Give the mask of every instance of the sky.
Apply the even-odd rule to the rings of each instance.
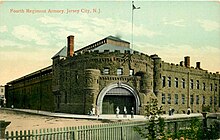
[[[67,44],[66,41],[68,35],[75,35],[75,50],[79,49],[104,38],[110,35],[116,36],[127,41],[132,42],[132,2],[127,0],[119,1],[97,1],[93,0],[75,1],[50,1],[52,0],[30,1],[26,0],[20,1],[4,1],[0,0],[0,85],[3,85],[13,80],[35,71],[53,64],[51,58],[54,55]],[[192,1],[188,0],[168,0],[170,1],[162,0],[150,1],[136,0],[133,4],[141,9],[134,9],[133,22],[133,49],[150,55],[155,54],[159,55],[163,61],[176,64],[183,60],[185,56],[190,56],[191,60],[191,66],[195,66],[196,62],[201,62],[201,67],[206,70],[213,72],[220,71],[220,1],[196,0]]]

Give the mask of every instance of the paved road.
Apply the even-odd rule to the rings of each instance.
[[[13,108],[15,109],[3,108],[9,110],[13,110],[23,112],[34,114],[36,114],[48,116],[54,117],[67,118],[87,119],[92,119],[109,120],[142,120],[146,120],[146,117],[142,115],[134,115],[134,119],[133,117],[132,119],[130,114],[128,114],[127,117],[123,117],[123,114],[120,114],[118,118],[117,118],[115,114],[104,114],[99,116],[82,115],[75,114],[61,113],[57,113],[45,111],[34,110],[26,109],[19,109]],[[163,118],[168,119],[180,118],[197,117],[202,117],[202,114],[200,113],[191,113],[190,115],[184,114],[175,114],[171,116],[164,114],[166,115],[162,115]]]

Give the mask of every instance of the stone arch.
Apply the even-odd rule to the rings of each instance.
[[[99,114],[102,114],[102,105],[104,97],[108,91],[112,90],[111,89],[120,87],[125,89],[127,90],[134,96],[135,100],[135,106],[136,106],[135,110],[136,112],[134,113],[138,114],[139,112],[139,108],[141,104],[140,99],[136,91],[130,86],[126,84],[122,83],[118,82],[120,83],[115,83],[105,87],[105,88],[102,89],[98,96],[96,104],[97,108],[99,112]]]

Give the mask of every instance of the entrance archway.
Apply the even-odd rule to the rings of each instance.
[[[99,94],[97,101],[97,109],[98,109],[100,114],[113,114],[115,113],[115,109],[118,105],[120,107],[120,111],[122,114],[123,110],[123,108],[125,105],[129,114],[132,106],[135,110],[135,114],[138,114],[139,111],[140,101],[139,97],[137,93],[133,88],[126,84],[122,83],[114,83],[104,88]],[[104,109],[105,111],[102,110]]]

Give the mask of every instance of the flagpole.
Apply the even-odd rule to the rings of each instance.
[[[134,12],[133,14],[134,8],[134,1],[132,0],[132,50],[133,48],[133,16]]]

